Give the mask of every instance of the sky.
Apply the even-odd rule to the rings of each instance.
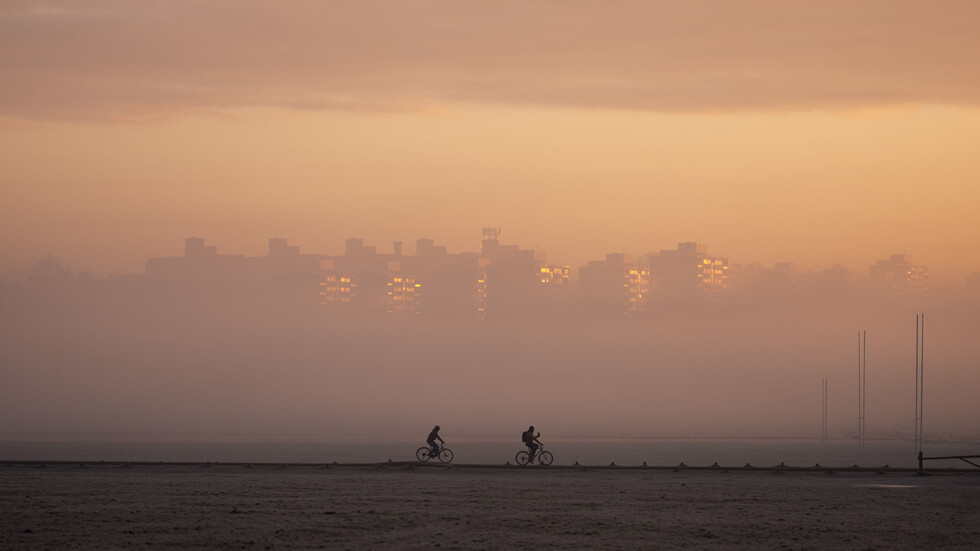
[[[938,282],[959,282],[980,268],[980,163],[975,144],[980,143],[980,6],[970,1],[781,2],[775,1],[535,2],[369,1],[307,2],[74,0],[70,2],[13,0],[0,4],[0,277],[23,277],[35,260],[49,253],[96,275],[141,273],[147,258],[181,254],[184,237],[204,237],[221,252],[262,255],[269,237],[285,237],[308,253],[341,254],[346,237],[361,237],[385,252],[399,239],[411,254],[416,238],[432,238],[453,252],[478,250],[482,226],[501,227],[503,242],[544,250],[552,261],[578,266],[611,252],[648,253],[698,239],[734,263],[793,261],[802,269],[822,269],[839,262],[859,274],[889,254],[907,253]]]

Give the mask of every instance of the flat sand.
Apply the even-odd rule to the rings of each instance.
[[[136,466],[52,466],[0,465],[0,549],[210,548],[251,549],[427,549],[434,546],[451,549],[669,549],[673,548],[874,549],[980,549],[980,474],[836,473],[634,470],[416,468],[405,466],[350,467]]]

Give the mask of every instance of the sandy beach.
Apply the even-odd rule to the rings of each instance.
[[[665,548],[894,549],[913,548],[976,549],[980,534],[980,474],[855,473],[558,469],[424,468],[408,465],[346,467],[146,466],[3,465],[0,470],[0,549],[182,548],[281,549],[423,549],[435,546],[452,549],[575,548],[610,549]]]

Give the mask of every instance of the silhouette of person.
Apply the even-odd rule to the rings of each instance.
[[[445,443],[443,439],[438,435],[440,428],[437,424],[429,434],[426,441],[431,448],[430,453],[430,457],[435,457],[439,455],[439,447],[436,443],[436,440],[443,444]]]
[[[537,450],[540,446],[540,441],[537,440],[541,433],[534,435],[534,426],[530,426],[528,430],[523,433],[523,438],[524,442],[529,449],[529,453],[531,458],[533,458]]]

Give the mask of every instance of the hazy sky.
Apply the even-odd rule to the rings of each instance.
[[[7,1],[0,6],[0,273],[20,276],[39,257],[50,252],[99,275],[142,271],[146,257],[181,254],[184,237],[201,236],[227,253],[263,254],[268,237],[287,237],[306,252],[340,254],[345,237],[357,236],[387,252],[391,241],[431,237],[454,252],[478,249],[482,225],[501,226],[503,242],[544,249],[553,260],[577,266],[610,252],[644,253],[698,238],[736,263],[794,261],[804,268],[821,268],[838,261],[863,274],[874,260],[905,251],[935,279],[957,281],[980,268],[980,155],[980,4],[972,1],[905,2],[661,1],[624,2],[286,1]]]

